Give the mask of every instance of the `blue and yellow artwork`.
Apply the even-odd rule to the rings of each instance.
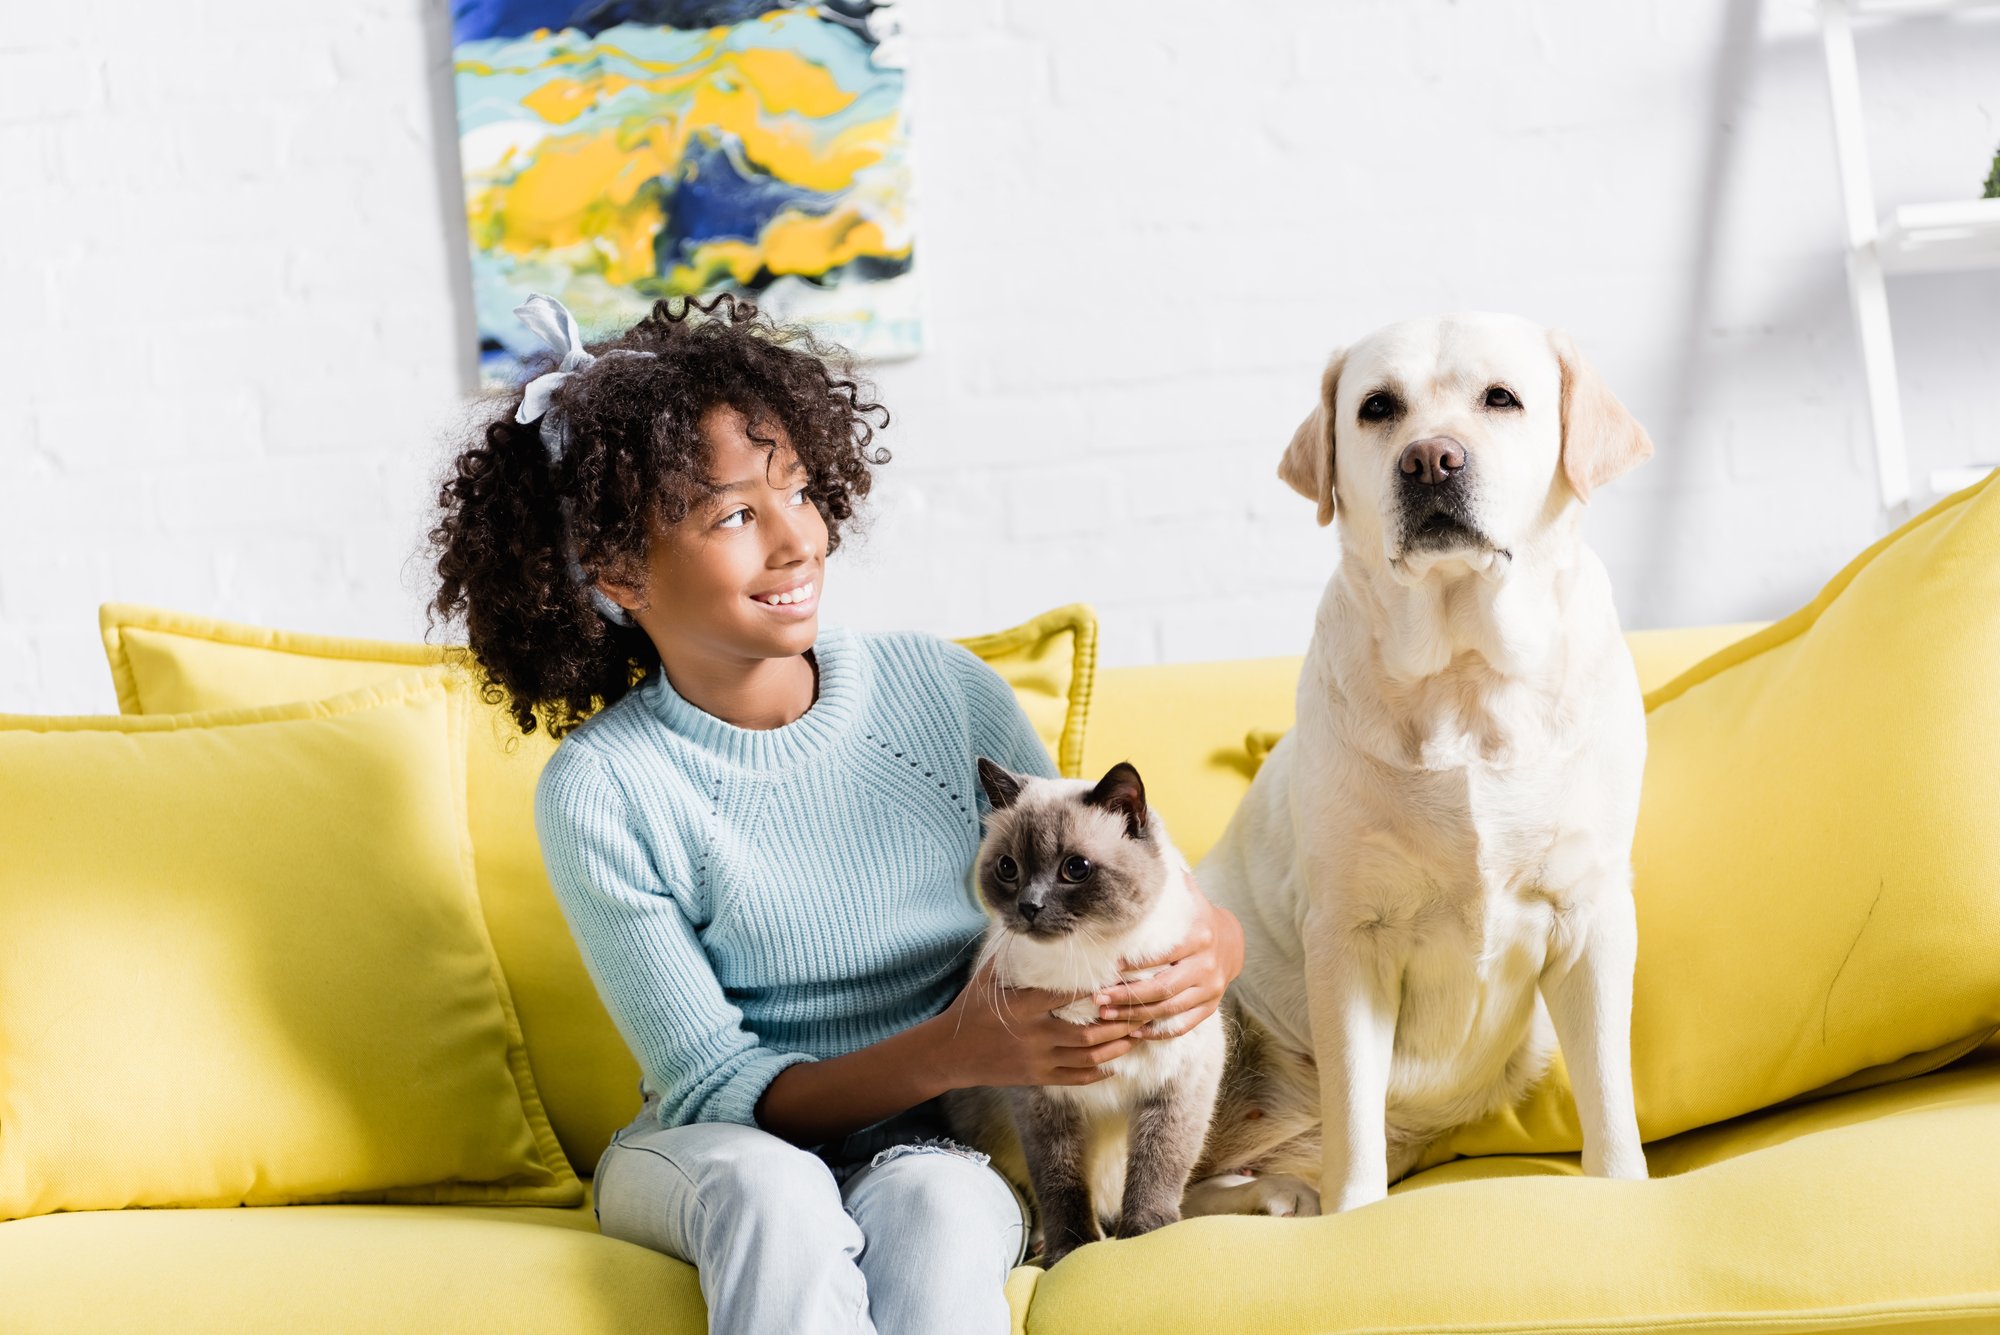
[[[919,349],[901,43],[886,5],[865,0],[795,5],[769,0],[458,0],[453,9],[455,79],[482,381],[505,384],[540,343],[511,312],[536,291],[557,297],[576,314],[587,339],[605,336],[642,318],[659,297],[744,292],[780,319],[802,321],[868,359],[909,356]]]

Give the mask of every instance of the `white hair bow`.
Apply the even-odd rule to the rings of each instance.
[[[552,465],[559,463],[565,453],[568,433],[560,412],[550,413],[553,392],[570,376],[597,359],[584,348],[579,328],[571,312],[558,299],[537,293],[512,312],[552,349],[562,355],[558,368],[528,381],[515,421],[525,425],[541,419],[540,435]],[[559,502],[568,572],[574,583],[586,587],[595,609],[606,619],[623,627],[635,624],[629,613],[588,580],[581,567],[573,535],[571,498],[563,497]],[[606,356],[655,357],[655,353],[629,349],[613,349]]]

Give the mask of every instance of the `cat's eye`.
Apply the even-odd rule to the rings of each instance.
[[[1065,859],[1061,866],[1061,878],[1069,883],[1078,883],[1087,879],[1094,870],[1093,864],[1086,858],[1080,855],[1071,855]]]
[[[1495,409],[1511,409],[1523,407],[1518,398],[1512,391],[1501,385],[1493,385],[1487,390],[1483,401],[1485,407]]]
[[[1018,865],[1010,856],[1002,855],[995,864],[996,873],[1000,880],[1007,882],[1012,882],[1018,879]]]

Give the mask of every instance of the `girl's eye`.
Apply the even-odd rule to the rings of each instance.
[[[1018,878],[1018,866],[1012,857],[1002,855],[996,863],[996,873],[1002,881],[1011,882]]]
[[[1521,406],[1520,401],[1512,392],[1503,386],[1490,386],[1485,395],[1484,403],[1487,408],[1501,409],[1516,408]]]
[[[809,503],[807,497],[807,487],[801,486],[794,491],[793,496],[793,503],[796,505],[803,505]]]
[[[723,527],[739,527],[743,524],[732,522],[742,517],[747,523],[747,517],[750,512],[748,507],[741,507],[723,518],[716,526]]]
[[[1061,869],[1062,880],[1072,883],[1078,883],[1087,879],[1094,872],[1093,864],[1086,858],[1080,855],[1071,855],[1064,860]]]

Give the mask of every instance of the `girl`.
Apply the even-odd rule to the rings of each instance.
[[[669,302],[591,355],[561,304],[539,295],[517,311],[559,354],[456,459],[432,534],[441,585],[431,612],[462,619],[489,693],[530,733],[541,715],[561,741],[540,779],[534,815],[550,879],[598,991],[642,1069],[642,1105],[597,1161],[593,1191],[600,1230],[696,1264],[714,1330],[732,1333],[1007,1331],[1003,1279],[1026,1254],[1028,1205],[982,1156],[945,1136],[938,1097],[961,1086],[1091,1083],[1165,1015],[1210,1015],[1243,960],[1240,927],[1213,906],[1159,975],[1095,992],[1103,1022],[1079,1027],[1050,1014],[1077,997],[967,978],[986,920],[969,888],[982,811],[976,757],[1047,777],[1058,772],[1005,682],[966,649],[926,633],[865,633],[817,621],[827,565],[886,451],[869,445],[888,413],[866,397],[845,355],[729,296],[675,310]]]

